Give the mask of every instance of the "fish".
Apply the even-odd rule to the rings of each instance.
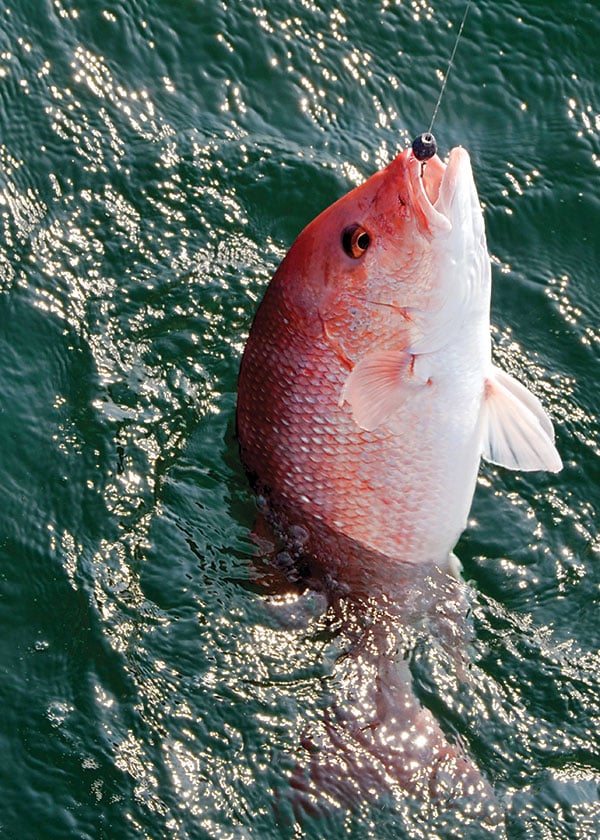
[[[318,216],[298,236],[273,277],[256,314],[242,358],[238,389],[237,424],[242,462],[269,509],[269,517],[289,532],[296,525],[309,532],[309,553],[329,553],[319,540],[329,530],[401,563],[446,565],[451,551],[466,526],[481,458],[510,469],[559,471],[562,465],[554,443],[553,426],[536,395],[492,363],[490,329],[491,270],[483,218],[467,150],[456,146],[445,164],[437,155],[423,165],[410,148]]]
[[[419,620],[419,607],[405,614],[413,590],[421,593],[422,612],[432,618],[450,602],[467,607],[454,548],[467,523],[482,459],[512,470],[559,472],[563,464],[555,444],[553,425],[537,396],[492,361],[490,320],[491,268],[483,217],[468,150],[457,145],[444,162],[437,153],[424,162],[411,147],[317,216],[297,237],[270,282],[255,315],[242,358],[238,383],[237,428],[241,459],[257,495],[259,510],[274,534],[274,558],[288,572],[304,562],[305,577],[328,594],[330,602],[353,604],[354,615],[371,615],[353,655],[372,674],[367,689],[374,709],[376,689],[388,699],[372,714],[355,709],[352,726],[337,717],[338,734],[320,751],[328,768],[335,744],[345,739],[358,750],[358,728],[373,740],[370,751],[377,766],[395,767],[395,778],[411,789],[400,768],[403,753],[386,748],[395,726],[398,738],[422,744],[409,763],[433,782],[442,751],[454,761],[454,786],[479,789],[481,801],[488,801],[494,831],[500,823],[499,808],[488,784],[454,745],[448,745],[432,714],[412,695],[404,654],[388,655],[402,627]],[[456,582],[450,599],[443,585],[429,585],[441,575]],[[394,711],[393,694],[406,712],[403,721]],[[339,774],[353,776],[348,759]],[[426,607],[427,591],[440,592]]]

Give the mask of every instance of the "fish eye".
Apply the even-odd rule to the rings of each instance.
[[[354,224],[344,229],[342,236],[342,246],[347,255],[355,259],[360,258],[366,251],[370,243],[370,236],[365,228],[358,224]]]

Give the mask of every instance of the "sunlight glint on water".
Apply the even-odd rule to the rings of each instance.
[[[2,783],[2,833],[8,836],[121,838],[470,837],[474,834],[453,811],[437,816],[393,791],[345,813],[330,805],[294,830],[288,780],[306,754],[301,739],[322,727],[339,686],[357,690],[342,655],[352,642],[350,625],[327,613],[318,597],[288,602],[257,587],[250,540],[255,506],[238,462],[233,420],[238,363],[257,300],[297,232],[319,211],[387,161],[428,125],[463,8],[463,3],[316,4],[311,2],[258,5],[143,1],[103,8],[86,0],[20,4],[8,1],[0,10],[0,325],[3,510],[0,530],[3,705],[2,745],[10,770]],[[496,361],[538,394],[553,415],[566,470],[558,477],[513,475],[484,466],[468,530],[457,547],[473,589],[470,680],[453,680],[439,639],[418,632],[410,667],[417,695],[476,761],[508,809],[508,838],[590,840],[598,836],[599,609],[597,325],[600,130],[597,52],[598,11],[579,2],[473,4],[435,128],[442,151],[463,143],[471,153],[494,258],[493,333]]]

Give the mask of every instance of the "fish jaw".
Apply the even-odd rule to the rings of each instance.
[[[440,349],[465,329],[481,332],[483,321],[488,332],[491,289],[491,271],[482,212],[475,184],[468,152],[463,147],[455,147],[451,151],[446,165],[437,156],[423,164],[411,154],[408,162],[411,190],[420,230],[429,241],[432,266],[433,288],[428,307],[418,308],[414,319],[418,335],[410,349],[416,354],[430,353]],[[489,349],[486,354],[486,361],[491,365]]]
[[[463,147],[457,146],[450,151],[447,164],[443,162],[437,154],[426,162],[419,161],[409,149],[403,153],[407,159],[408,174],[412,200],[424,229],[431,236],[438,236],[453,229],[461,228],[465,236],[471,226],[478,237],[484,234],[483,219],[468,152]]]
[[[437,154],[425,162],[419,161],[410,149],[402,153],[406,156],[408,173],[408,181],[411,198],[421,232],[425,235],[432,237],[448,232],[451,228],[451,221],[436,207],[442,184],[446,175],[447,167]]]

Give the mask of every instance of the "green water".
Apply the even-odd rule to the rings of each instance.
[[[296,759],[305,722],[322,716],[335,648],[318,615],[297,623],[283,621],[265,595],[248,585],[254,505],[237,458],[233,428],[237,367],[258,298],[290,242],[308,220],[427,127],[463,8],[461,2],[381,2],[162,0],[8,0],[0,5],[0,462],[4,502],[0,509],[0,836],[4,838],[390,838],[473,837],[451,813],[441,830],[384,796],[347,813],[332,809],[294,829],[274,804]],[[510,839],[592,840],[600,835],[600,544],[595,523],[600,502],[598,273],[600,262],[600,9],[594,2],[489,2],[473,3],[435,128],[442,153],[460,142],[471,152],[494,260],[493,334],[497,361],[536,391],[553,416],[565,468],[561,474],[520,476],[484,465],[469,527],[457,549],[474,590],[473,686],[459,696],[435,686],[434,645],[414,665],[415,688],[449,732],[457,733],[506,806]]]

